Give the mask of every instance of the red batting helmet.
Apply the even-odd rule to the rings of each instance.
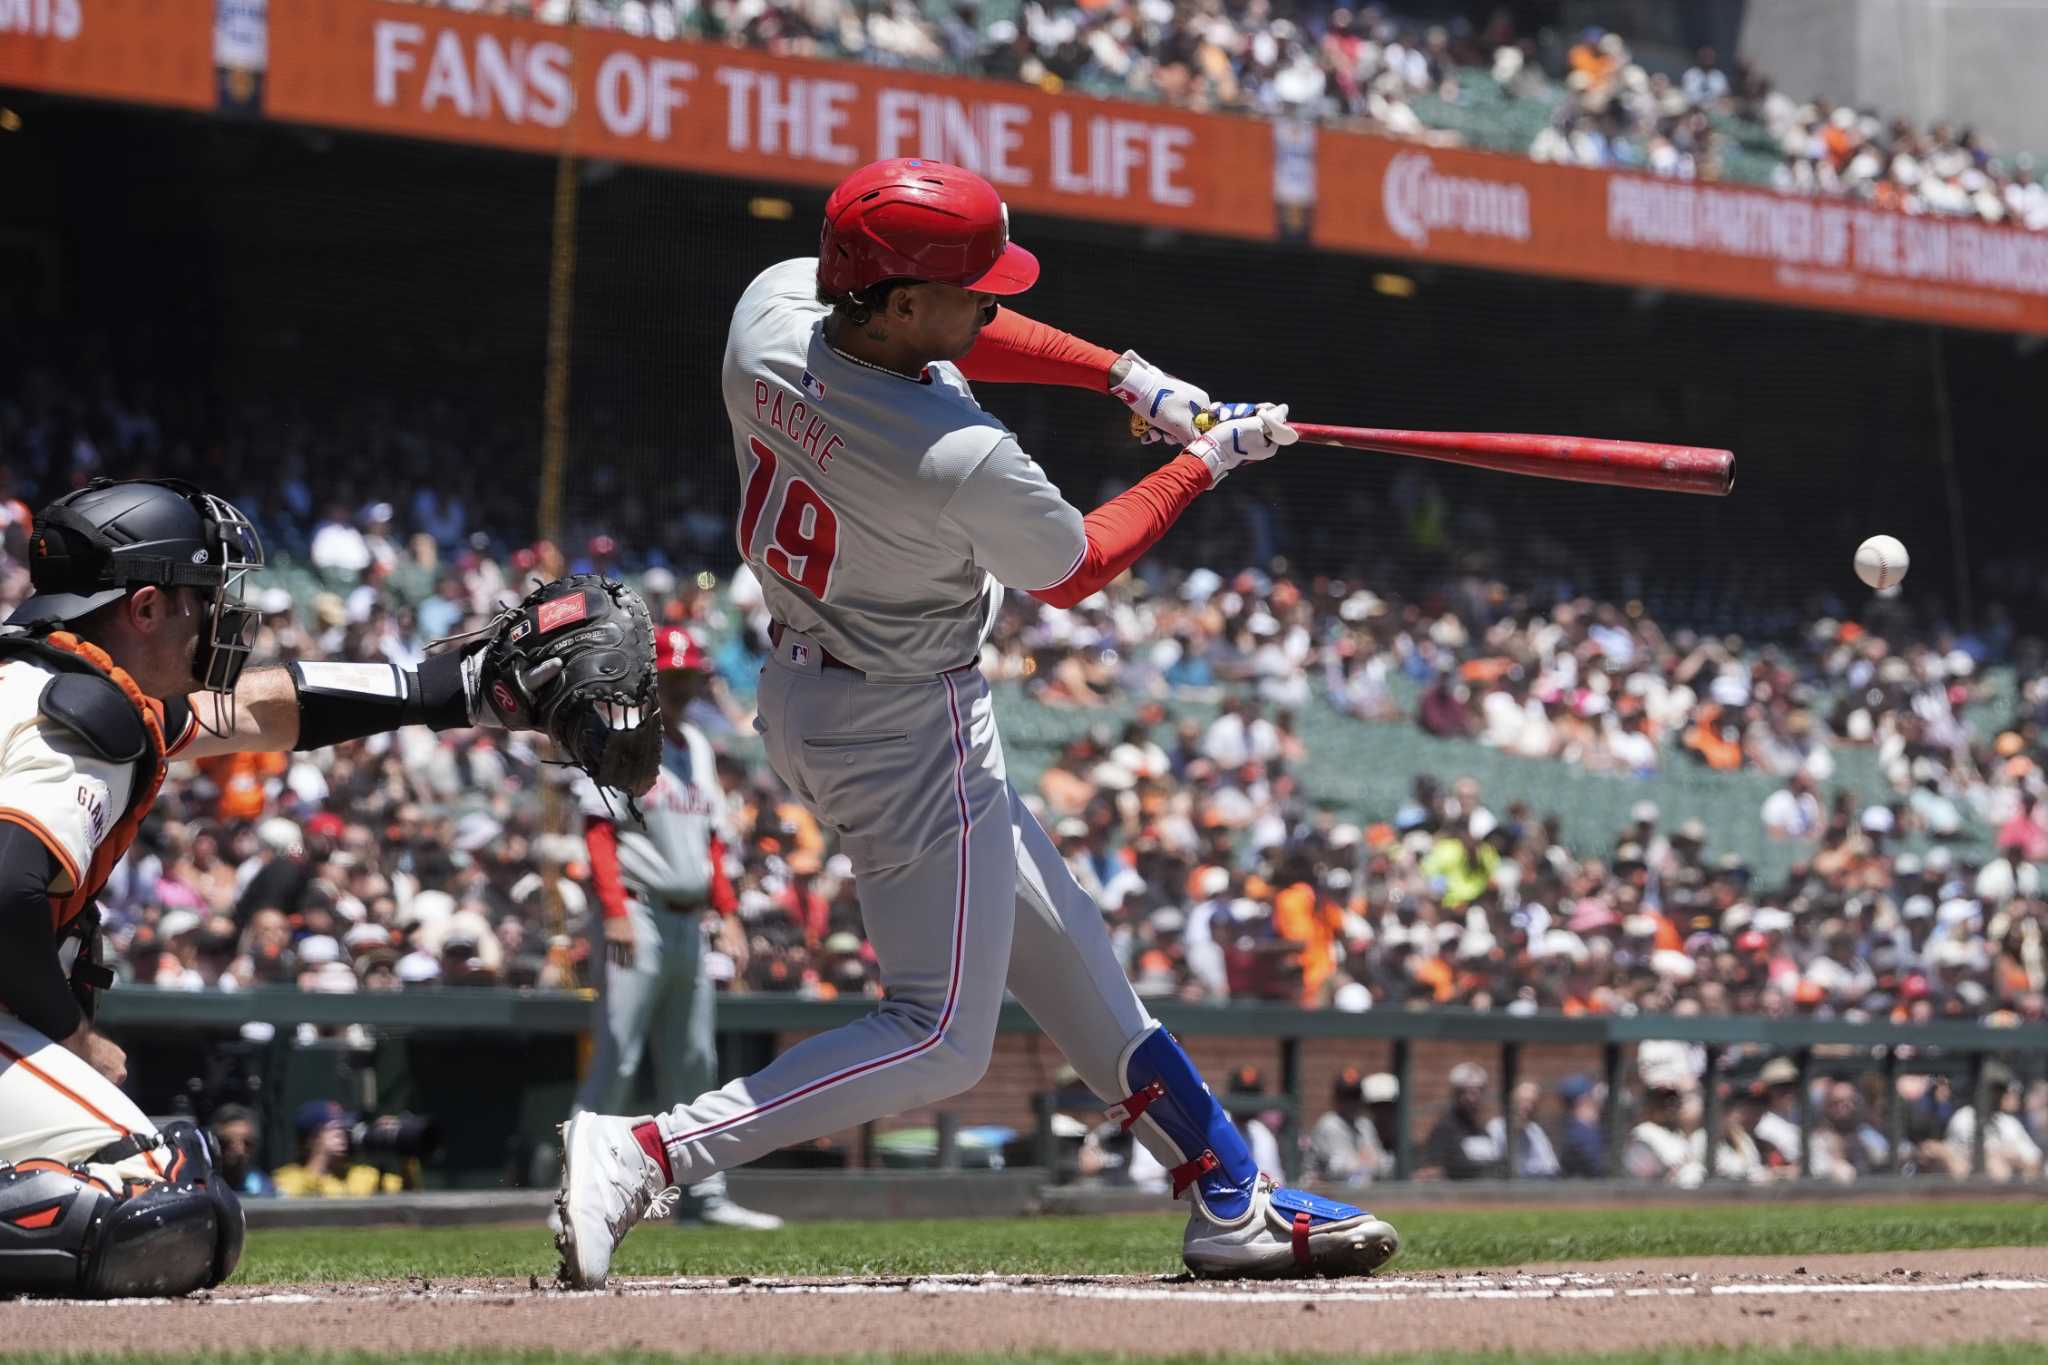
[[[849,295],[891,279],[948,284],[989,294],[1012,295],[1026,291],[1039,277],[1039,261],[1028,251],[1009,242],[1008,211],[993,184],[969,170],[933,160],[905,158],[872,163],[841,183],[828,199],[820,247],[819,284],[828,294]]]
[[[708,659],[689,632],[681,627],[663,626],[655,630],[655,651],[657,671],[664,672],[676,670],[705,670],[709,668]]]

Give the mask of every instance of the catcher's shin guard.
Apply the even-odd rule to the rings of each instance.
[[[1142,1121],[1165,1138],[1181,1156],[1181,1163],[1169,1172],[1175,1197],[1192,1188],[1197,1205],[1216,1223],[1233,1223],[1249,1215],[1259,1173],[1244,1140],[1175,1039],[1162,1027],[1155,1026],[1126,1048],[1118,1064],[1128,1097],[1108,1112],[1127,1131]]]
[[[156,1137],[133,1136],[94,1156],[116,1160],[154,1144],[167,1154],[166,1180],[117,1192],[78,1169],[42,1159],[0,1169],[0,1293],[89,1298],[179,1296],[220,1284],[234,1269],[243,1245],[244,1221],[237,1197],[214,1173],[211,1150],[202,1131],[188,1122],[177,1120]]]

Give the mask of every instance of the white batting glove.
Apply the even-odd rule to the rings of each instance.
[[[1222,481],[1226,474],[1240,464],[1265,460],[1298,440],[1298,433],[1287,423],[1288,405],[1261,404],[1252,414],[1223,421],[1188,444],[1185,451],[1200,458],[1210,471],[1213,485]]]
[[[1128,349],[1120,358],[1130,363],[1123,379],[1112,387],[1111,393],[1150,425],[1143,438],[1147,442],[1169,440],[1183,448],[1199,435],[1194,425],[1195,415],[1212,405],[1206,391],[1156,368]]]

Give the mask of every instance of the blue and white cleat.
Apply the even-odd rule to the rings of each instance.
[[[1291,1276],[1350,1276],[1371,1274],[1400,1250],[1399,1233],[1388,1223],[1359,1208],[1301,1190],[1279,1187],[1270,1177],[1260,1174],[1248,1209],[1229,1224],[1217,1221],[1200,1200],[1196,1201],[1184,1235],[1183,1262],[1192,1273],[1201,1278],[1269,1278]]]

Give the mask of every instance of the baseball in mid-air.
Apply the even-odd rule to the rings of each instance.
[[[1896,586],[1905,578],[1909,565],[1909,556],[1903,544],[1893,536],[1881,534],[1869,537],[1860,544],[1855,553],[1854,564],[1858,577],[1871,588],[1882,591]]]

